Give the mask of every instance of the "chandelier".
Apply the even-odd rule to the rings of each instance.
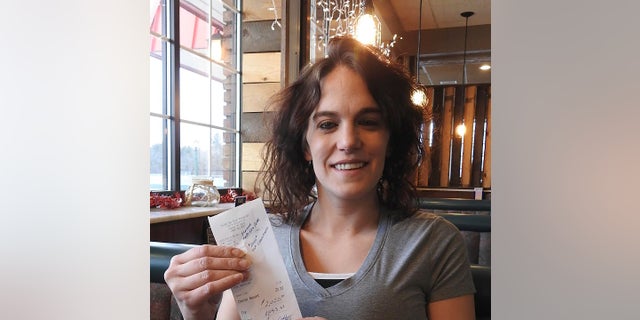
[[[388,43],[381,42],[381,22],[375,14],[371,0],[318,0],[312,4],[311,12],[315,14],[315,25],[317,32],[313,33],[316,37],[315,41],[318,48],[323,52],[330,39],[336,36],[342,36],[349,35],[357,39],[361,42],[379,48],[387,57],[396,40],[397,35],[394,35],[393,40]]]

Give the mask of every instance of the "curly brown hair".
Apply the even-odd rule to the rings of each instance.
[[[388,152],[378,193],[380,203],[391,211],[395,218],[404,218],[415,212],[415,188],[411,179],[424,153],[420,137],[421,126],[423,122],[423,111],[411,102],[411,93],[416,87],[411,77],[404,67],[390,60],[376,49],[365,45],[350,37],[334,37],[328,44],[326,58],[304,68],[297,80],[271,98],[270,105],[274,111],[271,136],[264,149],[264,161],[261,176],[270,197],[270,211],[280,215],[288,222],[293,221],[299,214],[300,210],[312,200],[311,192],[315,182],[315,175],[312,168],[304,158],[304,152],[307,143],[305,137],[309,118],[317,107],[321,96],[321,80],[339,65],[347,67],[359,74],[364,80],[370,93],[381,109],[383,117],[390,132]]]

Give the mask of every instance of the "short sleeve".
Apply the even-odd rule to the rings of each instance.
[[[429,296],[429,302],[437,301],[475,293],[475,287],[473,282],[467,250],[462,234],[454,225],[442,218],[438,218],[436,222],[437,226],[434,231],[437,233],[435,242],[439,245],[434,246],[431,258],[431,282],[432,284]]]

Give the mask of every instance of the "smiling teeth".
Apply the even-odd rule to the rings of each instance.
[[[347,170],[356,169],[360,168],[364,166],[364,163],[345,163],[341,164],[336,164],[335,167],[336,169],[341,170]]]

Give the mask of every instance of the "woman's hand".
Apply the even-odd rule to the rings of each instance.
[[[172,258],[169,266],[164,275],[165,280],[173,294],[185,319],[213,319],[218,305],[224,291],[240,283],[248,278],[248,272],[251,262],[242,250],[237,248],[211,245],[203,245],[189,250]]]

